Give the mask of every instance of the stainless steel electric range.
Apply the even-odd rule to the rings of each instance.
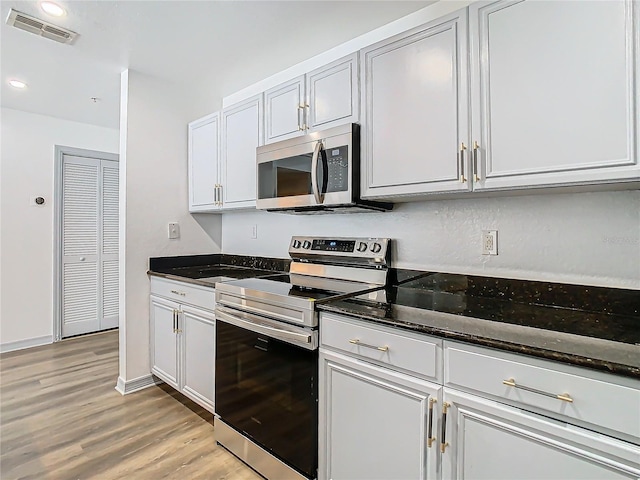
[[[293,237],[288,251],[292,260],[289,274],[263,278],[251,278],[216,284],[216,355],[215,386],[216,438],[218,442],[268,479],[313,479],[317,478],[318,428],[317,392],[318,388],[318,321],[317,304],[341,298],[358,297],[382,301],[389,268],[390,239],[353,238]]]

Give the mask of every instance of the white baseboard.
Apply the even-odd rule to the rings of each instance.
[[[47,335],[28,339],[0,344],[0,353],[4,353],[23,349],[38,346],[49,344],[53,343],[53,339],[52,335]]]
[[[126,395],[149,387],[163,382],[150,374],[126,381],[122,377],[118,377],[117,382],[115,389],[122,395]]]

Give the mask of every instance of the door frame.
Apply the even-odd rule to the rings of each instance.
[[[112,153],[78,148],[59,145],[55,145],[54,164],[54,187],[53,191],[54,205],[54,214],[53,218],[54,222],[53,263],[53,322],[52,337],[54,343],[62,340],[62,308],[63,304],[61,296],[63,289],[62,266],[62,234],[63,224],[62,220],[63,206],[63,160],[65,155],[90,158],[104,160],[109,160],[119,162],[119,155]]]

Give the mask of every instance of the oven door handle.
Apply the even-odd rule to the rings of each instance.
[[[274,327],[269,326],[251,321],[251,318],[259,318],[250,314],[244,313],[242,318],[229,309],[220,306],[216,306],[216,320],[220,320],[242,328],[293,344],[299,345],[308,349],[316,349],[313,335],[306,333],[298,333]]]

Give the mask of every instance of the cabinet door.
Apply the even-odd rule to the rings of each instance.
[[[304,76],[300,76],[290,81],[266,91],[265,94],[265,112],[266,116],[265,123],[265,143],[270,143],[304,134]]]
[[[435,444],[430,448],[426,447],[429,416],[429,397],[437,398],[440,389],[437,385],[422,381],[337,354],[320,351],[319,448],[319,478],[337,480],[371,480],[378,479],[399,480],[435,478],[437,450]]]
[[[178,339],[175,329],[176,323],[176,319],[179,309],[179,304],[156,297],[150,296],[150,321],[151,357],[152,373],[156,375],[167,383],[175,388],[179,388],[178,383]]]
[[[464,394],[445,388],[443,401],[449,404],[446,420],[446,447],[442,456],[442,473],[444,479],[473,479],[510,480],[516,478],[521,480],[610,479],[625,479],[636,478],[640,473],[640,447],[583,429],[471,395]],[[443,440],[441,435],[438,442]]]
[[[182,358],[183,362],[182,377],[182,392],[203,407],[213,413],[214,393],[215,335],[215,318],[213,313],[190,307],[182,306],[179,325],[179,329],[182,337]]]
[[[256,193],[256,148],[263,143],[263,104],[262,93],[240,104],[224,110],[222,114],[222,183],[223,209],[255,207]]]
[[[354,54],[313,71],[306,76],[306,92],[309,98],[306,121],[308,128],[314,130],[329,128],[340,124],[358,122],[359,91],[358,54]]]
[[[218,182],[219,146],[219,113],[216,113],[190,123],[188,129],[188,164],[189,186],[189,211],[194,212],[215,210],[219,208],[216,202],[216,186]]]
[[[467,52],[467,9],[446,16],[419,28],[367,48],[361,52],[364,81],[362,100],[363,198],[388,197],[470,189],[468,170],[468,150],[464,150],[468,140]]]
[[[492,189],[603,182],[639,179],[638,158],[638,97],[633,95],[639,84],[638,63],[638,4],[631,1],[611,1],[564,2],[510,1],[471,4],[470,9],[470,28],[472,63],[472,137],[479,145],[480,180],[475,189]]]

